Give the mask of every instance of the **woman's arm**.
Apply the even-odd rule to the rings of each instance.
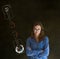
[[[40,54],[37,56],[41,57],[44,56],[48,56],[49,54],[49,41],[48,37],[46,37],[44,43],[45,43],[44,48],[42,53],[38,53]]]
[[[38,52],[36,50],[32,50],[30,44],[30,38],[28,38],[26,44],[26,52],[27,56],[33,56],[37,55]]]

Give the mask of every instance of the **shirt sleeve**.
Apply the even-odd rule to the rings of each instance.
[[[33,51],[31,48],[30,43],[30,38],[28,38],[26,42],[26,52],[27,56],[35,56],[37,53],[37,51]]]
[[[44,41],[44,45],[45,43],[44,47],[43,52],[38,54],[38,57],[47,56],[49,55],[49,40],[47,36]]]

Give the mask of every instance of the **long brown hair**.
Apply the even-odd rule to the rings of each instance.
[[[32,27],[31,37],[34,38],[35,38],[34,35],[33,29],[36,25],[40,25],[41,27],[41,32],[39,36],[39,41],[40,41],[45,37],[45,33],[44,28],[42,24],[42,23],[37,21],[37,22],[34,23]]]

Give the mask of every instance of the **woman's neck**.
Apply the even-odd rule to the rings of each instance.
[[[39,42],[39,36],[35,36],[36,41]]]

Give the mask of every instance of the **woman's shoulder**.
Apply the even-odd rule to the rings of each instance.
[[[45,36],[44,39],[44,41],[49,41],[49,37],[47,36]]]
[[[30,41],[30,40],[33,38],[29,37],[26,39]]]
[[[50,37],[46,36],[43,38],[47,39]]]

